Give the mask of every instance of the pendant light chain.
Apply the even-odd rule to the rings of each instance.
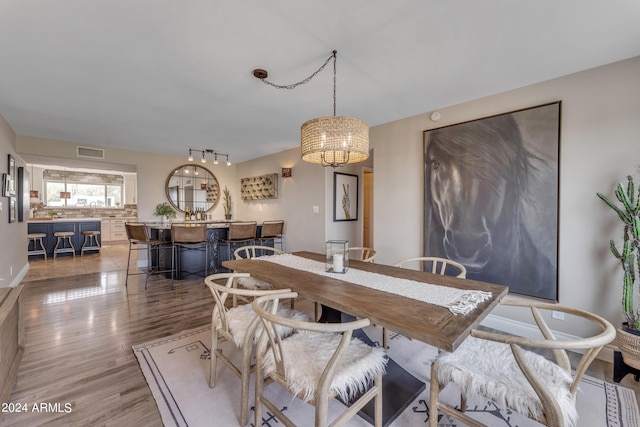
[[[286,85],[280,85],[273,83],[269,81],[265,78],[260,78],[265,84],[269,85],[278,89],[286,89],[290,90],[307,83],[311,80],[318,74],[325,69],[326,66],[333,57],[333,67],[333,115],[336,116],[336,66],[337,52],[335,49],[330,56],[326,60],[322,66],[308,77],[298,82],[292,84]]]

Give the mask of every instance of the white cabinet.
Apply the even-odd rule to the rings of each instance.
[[[134,173],[133,175],[125,175],[124,185],[125,199],[125,204],[137,204],[137,177]]]
[[[102,220],[101,230],[102,238],[103,242],[110,242],[127,241],[127,236],[125,227],[125,223],[130,222],[135,222],[137,219],[134,217],[130,218],[107,218]]]

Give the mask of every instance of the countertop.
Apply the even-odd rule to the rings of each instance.
[[[44,217],[40,218],[30,218],[27,223],[36,223],[59,222],[94,222],[98,221],[99,223],[103,219],[99,217],[91,218],[61,218]]]

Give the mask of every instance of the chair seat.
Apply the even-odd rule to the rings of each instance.
[[[453,383],[459,386],[463,396],[480,394],[494,401],[500,406],[505,406],[524,414],[530,414],[531,418],[539,419],[543,414],[543,408],[539,398],[519,368],[509,345],[492,341],[468,337],[455,352],[440,356],[435,362],[439,380],[441,384]],[[524,351],[526,359],[539,375],[559,404],[567,426],[575,425],[577,414],[574,400],[570,390],[572,377],[556,364],[536,353]]]
[[[286,369],[285,373],[290,390],[303,400],[308,402],[314,398],[316,391],[316,387],[320,382],[320,378],[343,335],[318,332],[299,332],[282,341],[282,346]],[[367,389],[370,379],[385,372],[386,361],[385,350],[381,347],[371,347],[357,339],[353,339],[337,367],[335,375],[331,384],[330,394],[339,396],[343,401],[348,401]],[[275,374],[276,369],[272,352],[266,352],[262,368],[267,375]]]
[[[246,278],[241,278],[237,279],[239,285],[246,289],[259,290],[268,289],[272,289],[273,285],[271,284],[252,277],[248,277]]]
[[[246,334],[252,321],[256,316],[251,304],[243,304],[228,310],[227,315],[227,319],[230,331],[233,335],[233,339],[234,343],[237,347],[241,347],[243,343]],[[302,321],[309,321],[310,319],[306,313],[299,311],[290,309],[282,305],[280,305],[276,313],[280,316]],[[277,329],[279,334],[284,337],[293,334],[293,329],[278,325]],[[258,339],[262,331],[262,324],[259,324],[255,332],[254,343]],[[215,326],[220,329],[220,322]]]

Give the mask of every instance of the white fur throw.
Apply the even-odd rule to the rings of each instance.
[[[316,388],[322,373],[342,338],[342,334],[311,332],[298,332],[284,340],[282,344],[286,378],[289,384],[290,391],[300,397],[305,401],[309,401],[315,398]],[[380,347],[370,347],[358,339],[353,339],[339,363],[331,384],[330,392],[337,395],[344,401],[348,401],[366,389],[374,377],[384,373],[387,360],[384,349]],[[272,350],[267,351],[262,366],[266,374],[274,373],[275,369]]]
[[[237,279],[237,283],[241,286],[246,289],[272,289],[273,285],[267,282],[262,281],[252,277],[242,277]]]
[[[227,318],[230,330],[233,335],[235,345],[239,347],[242,345],[248,327],[251,322],[256,316],[251,304],[245,304],[232,308],[227,313]],[[292,310],[281,305],[280,304],[277,313],[280,316],[302,321],[310,321],[309,317],[306,313],[296,310]],[[279,325],[277,327],[278,332],[281,336],[285,337],[293,333],[293,329]],[[255,333],[254,342],[259,338],[262,330],[263,330],[261,322],[257,328]]]
[[[518,366],[509,345],[492,341],[469,337],[454,352],[442,355],[435,362],[438,381],[443,386],[451,382],[459,386],[463,395],[477,394],[487,397],[501,406],[505,406],[525,415],[531,414],[539,418],[543,412],[543,407],[537,395]],[[569,389],[572,380],[571,376],[557,365],[538,354],[525,350],[526,359],[552,393],[559,405],[563,414],[566,426],[576,426],[577,414],[574,398]]]

